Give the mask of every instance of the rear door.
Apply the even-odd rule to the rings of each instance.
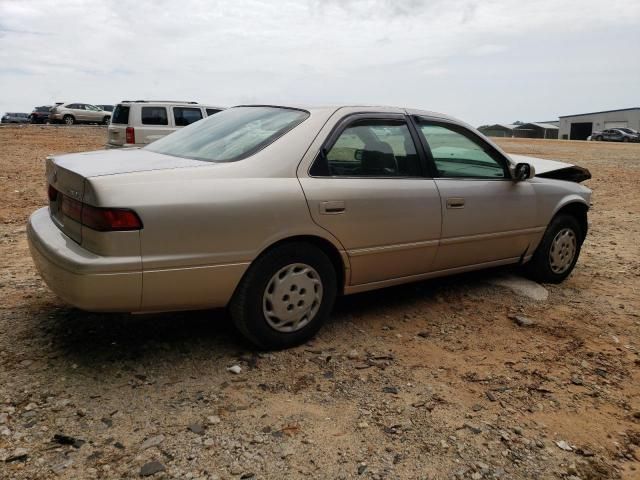
[[[108,145],[118,147],[124,145],[126,140],[126,129],[129,123],[130,110],[131,110],[129,105],[117,104],[112,115],[111,121],[108,128]]]
[[[326,140],[309,171],[299,176],[314,221],[334,235],[344,247],[350,259],[351,271],[350,285],[360,285],[421,274],[430,271],[437,250],[441,224],[440,200],[434,180],[426,177],[416,142],[416,135],[403,114],[357,114],[345,117]]]
[[[72,106],[74,117],[75,115],[76,120],[83,122],[91,121],[91,117],[89,113],[86,108],[86,104],[73,104]]]
[[[169,125],[169,118],[167,106],[159,105],[144,105],[140,107],[141,122],[141,126],[136,129],[136,144],[148,144],[174,131],[175,127]]]

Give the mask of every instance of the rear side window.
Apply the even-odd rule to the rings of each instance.
[[[142,124],[149,125],[168,125],[168,119],[167,112],[165,107],[142,107],[141,112],[141,118]]]
[[[390,177],[416,177],[422,175],[419,160],[412,137],[405,122],[396,120],[371,119],[356,121],[345,128],[325,156],[319,157],[311,170],[312,176]]]
[[[176,107],[173,108],[175,123],[176,126],[186,126],[198,121],[202,119],[202,111],[198,108]]]
[[[207,115],[210,116],[215,114],[219,112],[221,110],[217,109],[213,109],[207,108],[206,111]]]
[[[117,105],[114,110],[111,121],[112,124],[129,124],[129,115],[130,107],[123,105]]]

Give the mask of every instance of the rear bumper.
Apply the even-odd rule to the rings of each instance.
[[[125,257],[120,265],[113,257],[102,257],[86,250],[64,234],[52,221],[49,214],[49,210],[46,206],[33,213],[27,224],[27,234],[30,251],[34,262],[41,276],[50,289],[66,302],[80,309],[92,311],[135,311],[140,309],[142,290],[142,270],[131,271],[132,259]]]
[[[132,144],[128,143],[122,144],[117,144],[109,143],[109,142],[105,144],[105,148],[108,149],[129,148],[139,147],[143,147],[145,145],[139,144]]]

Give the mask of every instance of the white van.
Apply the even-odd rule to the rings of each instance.
[[[143,146],[152,142],[178,129],[221,111],[223,107],[201,105],[195,102],[135,100],[137,101],[123,101],[115,106],[108,129],[108,139],[106,147],[111,148]]]

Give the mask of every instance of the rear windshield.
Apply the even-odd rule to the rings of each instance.
[[[50,108],[51,107],[46,106],[42,106],[40,107],[36,107],[35,111],[36,110],[38,112],[49,112]]]
[[[130,107],[123,105],[117,105],[114,110],[111,121],[112,124],[128,124],[129,120],[129,115]]]
[[[309,112],[294,109],[271,107],[235,107],[223,111],[162,138],[149,145],[145,149],[159,153],[186,158],[215,162],[230,162],[250,156],[268,145],[308,118]]]

